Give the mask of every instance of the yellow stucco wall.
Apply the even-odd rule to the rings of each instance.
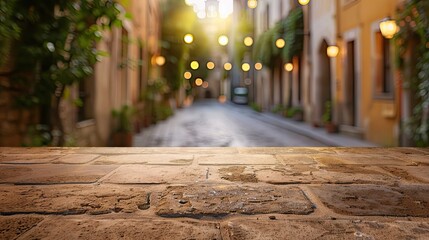
[[[346,45],[346,41],[342,36],[353,29],[357,29],[358,52],[359,56],[358,63],[360,66],[359,76],[360,88],[360,97],[357,98],[358,102],[358,127],[362,129],[365,139],[386,146],[395,146],[399,144],[398,128],[400,116],[399,99],[400,95],[397,89],[401,86],[397,84],[397,76],[392,71],[393,77],[394,91],[393,97],[385,99],[377,98],[374,93],[375,82],[374,77],[375,68],[373,55],[374,47],[374,26],[382,19],[388,16],[394,17],[399,1],[395,0],[358,0],[352,1],[348,0],[338,0],[338,10],[339,22],[338,20],[339,41],[344,48]],[[343,57],[337,64],[339,81],[341,85],[347,84],[344,76],[345,60],[343,53]],[[344,97],[344,89],[339,88],[338,93]],[[393,50],[391,55],[393,56]]]

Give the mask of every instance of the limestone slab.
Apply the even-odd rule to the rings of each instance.
[[[382,169],[403,181],[413,182],[420,183],[429,183],[429,166],[381,166]]]
[[[105,240],[106,239],[139,239],[148,240],[157,239],[161,240],[184,239],[222,239],[219,223],[205,221],[201,222],[189,220],[183,220],[177,221],[153,219],[111,219],[107,220],[87,219],[75,219],[56,217],[44,222],[33,230],[26,236],[30,239],[50,239],[54,240],[61,239]]]
[[[166,166],[144,165],[125,165],[119,167],[114,173],[103,181],[105,183],[116,183],[123,184],[125,183],[130,184],[134,183],[139,184],[152,184],[175,183],[185,183],[190,182],[201,181],[206,180],[206,170],[202,168],[186,166]]]
[[[127,155],[115,155],[103,156],[96,160],[93,164],[140,164],[161,165],[190,165],[194,159],[194,155],[182,154],[129,154]]]
[[[404,158],[400,158],[388,155],[364,154],[344,154],[340,155],[322,155],[314,156],[314,159],[319,162],[325,164],[346,164],[367,165],[396,165],[405,166],[410,164],[410,161]]]
[[[311,156],[300,154],[284,154],[280,155],[281,154],[275,156],[284,164],[291,165],[303,165],[303,164],[307,165],[313,164],[317,164],[317,162]]]
[[[253,147],[251,148],[238,148],[239,153],[242,154],[308,154],[335,153],[335,152],[334,148],[314,147],[309,148],[307,147]]]
[[[275,239],[289,239],[293,240],[310,239],[395,239],[425,239],[429,234],[429,224],[426,222],[410,222],[400,221],[390,222],[372,221],[350,220],[338,220],[334,221],[330,220],[270,220],[266,219],[252,220],[247,220],[242,219],[238,220],[232,220],[224,223],[226,229],[231,240]]]
[[[15,239],[34,227],[45,218],[38,216],[39,217],[33,216],[1,216],[0,219],[0,239]]]
[[[323,185],[311,187],[316,194],[326,206],[341,214],[360,216],[406,216],[429,217],[429,187],[421,185],[409,185],[401,187],[394,187],[375,185]]]
[[[52,163],[69,164],[83,164],[88,163],[99,157],[100,157],[100,155],[94,154],[67,154],[69,155],[62,156],[52,162]]]
[[[110,166],[102,165],[98,166],[90,165],[81,165],[59,164],[50,164],[42,165],[0,165],[0,183],[27,184],[44,184],[67,183],[91,183],[95,182],[113,170],[118,166]]]
[[[196,155],[195,157],[199,165],[273,165],[277,164],[277,160],[273,155],[261,154],[218,154],[214,155]]]
[[[58,154],[38,154],[36,153],[32,154],[28,154],[24,153],[26,154],[0,154],[0,163],[7,164],[38,164],[49,163],[58,158],[62,155]]]
[[[150,207],[150,194],[145,188],[141,187],[90,185],[64,185],[60,187],[55,185],[41,186],[20,186],[0,185],[0,215],[25,214],[33,213],[40,214],[72,215],[77,214],[103,214],[115,212],[134,212],[140,209],[144,210]]]
[[[289,214],[311,214],[314,210],[314,206],[299,188],[295,187],[280,187],[261,185],[262,186],[224,185],[192,185],[188,186],[170,186],[160,194],[159,201],[155,209],[157,215],[168,217],[183,217],[200,218],[204,216],[220,217],[232,214],[266,214],[270,213]]]

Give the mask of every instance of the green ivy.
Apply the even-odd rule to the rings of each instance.
[[[403,82],[412,89],[416,94],[414,95],[416,104],[413,110],[413,117],[407,122],[407,129],[413,137],[415,142],[418,146],[429,146],[429,40],[429,1],[425,0],[409,0],[405,5],[403,9],[398,13],[397,22],[400,27],[399,32],[395,35],[395,39],[397,50],[397,60],[399,68],[403,72],[413,73]],[[417,62],[416,66],[405,66],[404,60],[408,47],[417,39],[416,49],[419,54],[416,56]],[[408,69],[410,67],[415,67],[415,71]]]
[[[275,60],[280,57],[286,62],[290,62],[294,56],[297,56],[301,54],[303,50],[303,44],[304,34],[303,29],[304,25],[302,8],[298,7],[291,10],[286,18],[281,19],[275,26],[269,29],[260,35],[256,41],[255,46],[254,57],[256,61],[259,61],[266,66],[273,67]],[[285,47],[282,49],[278,49],[275,44],[276,40],[282,37],[286,43]]]
[[[120,13],[114,0],[44,0],[43,4],[38,1],[16,0],[0,1],[0,69],[4,69],[0,74],[10,80],[3,89],[18,92],[19,96],[16,100],[17,106],[27,108],[45,108],[45,113],[51,116],[44,116],[50,129],[63,133],[63,129],[59,114],[59,105],[64,93],[65,88],[81,81],[92,75],[94,64],[101,58],[101,53],[95,47],[97,41],[101,40],[103,31],[114,25],[120,25],[119,15]],[[62,145],[64,141],[60,140],[58,144]],[[6,70],[6,65],[12,68]]]

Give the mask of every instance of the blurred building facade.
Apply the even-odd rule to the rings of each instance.
[[[270,66],[266,66],[260,71],[256,71],[254,76],[255,90],[254,102],[268,112],[279,107],[302,109],[304,120],[315,126],[324,126],[326,119],[326,112],[330,111],[330,121],[334,122],[341,133],[351,135],[385,146],[407,145],[400,139],[404,131],[402,124],[406,119],[404,112],[412,113],[411,107],[403,102],[404,98],[400,75],[394,64],[394,52],[393,41],[385,38],[380,31],[379,24],[384,18],[397,15],[397,9],[407,1],[399,0],[382,0],[378,1],[362,0],[314,0],[302,7],[297,0],[286,1],[258,0],[256,9],[245,9],[253,12],[255,40],[270,31],[277,31],[275,26],[288,19],[292,9],[301,8],[303,16],[302,37],[302,51],[291,59],[291,69],[285,70],[285,59],[280,57]],[[327,50],[329,46],[338,46],[339,52],[336,57],[328,57]],[[276,36],[272,34],[271,47],[275,53]]]
[[[114,27],[109,31],[103,32],[103,39],[97,44],[97,49],[107,52],[108,56],[104,57],[96,64],[93,76],[67,89],[68,99],[81,99],[81,104],[80,108],[71,101],[65,100],[61,101],[60,114],[66,135],[71,138],[70,144],[78,146],[107,146],[111,144],[111,138],[115,127],[112,115],[112,109],[119,109],[124,105],[132,106],[137,109],[142,107],[141,95],[150,80],[156,78],[159,74],[152,59],[160,53],[159,45],[161,17],[160,0],[149,0],[143,1],[137,0],[119,1],[123,22],[122,27]],[[0,146],[21,146],[28,136],[28,126],[38,123],[41,116],[38,111],[16,110],[13,106],[14,93],[2,92],[2,99],[9,100],[0,102],[0,109],[7,113],[5,119],[1,119],[2,123],[0,127]],[[13,141],[9,140],[13,133]],[[135,128],[139,128],[138,123]]]
[[[93,84],[93,89],[89,88],[89,96],[94,96],[89,108],[87,120],[78,119],[75,123],[71,122],[67,124],[70,132],[76,127],[76,138],[79,146],[105,146],[111,144],[110,142],[115,123],[112,120],[112,109],[119,109],[125,105],[131,106],[137,111],[144,108],[141,96],[150,81],[158,77],[160,74],[159,70],[154,63],[154,59],[160,54],[160,48],[159,44],[161,15],[160,5],[160,1],[154,0],[143,1],[135,0],[129,1],[120,1],[122,8],[123,14],[129,14],[131,18],[124,18],[122,28],[114,28],[110,32],[106,32],[103,39],[99,44],[98,48],[109,53],[108,57],[104,58],[101,62],[97,64],[94,79],[90,79],[86,84]],[[140,127],[140,123],[134,122],[137,131]],[[78,108],[77,111],[82,111],[82,108]]]

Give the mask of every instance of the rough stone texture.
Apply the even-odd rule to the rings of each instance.
[[[99,157],[101,155],[93,154],[70,154],[61,157],[53,161],[53,163],[68,164],[81,164],[88,163]]]
[[[81,148],[0,148],[0,239],[226,239],[429,239],[429,182],[428,150],[418,148]]]
[[[201,165],[265,165],[276,164],[277,162],[273,155],[261,154],[218,154],[214,155],[208,155],[196,156],[197,162]]]
[[[190,220],[171,221],[165,220],[143,219],[113,219],[108,221],[95,219],[67,219],[55,218],[44,222],[25,236],[30,239],[50,239],[54,240],[67,238],[68,239],[104,240],[107,239],[143,239],[148,240],[157,239],[161,240],[184,239],[222,239],[220,229],[220,224],[212,222],[202,222]]]
[[[201,168],[178,166],[173,167],[169,166],[158,166],[136,165],[124,165],[126,166],[121,166],[110,176],[103,181],[106,183],[117,183],[124,184],[122,183],[131,184],[166,184],[194,182],[198,181],[202,181],[206,179],[206,170]]]
[[[287,155],[276,155],[279,160],[284,164],[291,165],[299,165],[306,164],[310,165],[318,163],[312,159],[314,158],[305,155],[301,155],[289,154]]]
[[[26,232],[30,229],[34,227],[40,222],[44,219],[42,217],[28,216],[4,216],[0,218],[0,239],[15,239],[20,236]]]
[[[49,163],[56,159],[60,157],[62,155],[58,155],[52,154],[54,155],[38,154],[0,154],[0,163],[7,164],[7,163],[14,164],[36,164]]]
[[[193,185],[191,186],[171,186],[161,193],[159,203],[156,208],[156,213],[161,216],[201,218],[205,216],[219,217],[237,213],[242,214],[267,214],[271,213],[308,215],[314,211],[313,205],[304,194],[301,189],[294,187],[279,187],[269,186],[259,187],[228,185]]]
[[[96,215],[117,212],[133,212],[141,210],[147,210],[150,206],[150,193],[141,187],[111,186],[72,185],[71,185],[64,185],[60,187],[56,186],[1,186],[0,191],[0,215],[26,214],[30,213],[64,215],[84,214],[84,213]]]
[[[127,155],[120,155],[104,156],[96,160],[94,164],[142,164],[163,165],[188,165],[192,163],[193,159],[193,155],[163,154],[131,154]]]
[[[361,216],[404,216],[429,217],[429,186],[411,186],[393,187],[373,185],[352,185],[340,186],[325,185],[317,187],[312,187],[314,191],[326,206],[341,214]]]
[[[113,170],[118,166],[104,166],[82,165],[49,164],[51,165],[0,165],[0,183],[29,184],[43,184],[66,183],[91,183],[95,182]]]
[[[331,239],[419,239],[427,239],[429,232],[429,225],[427,222],[415,223],[397,221],[393,222],[382,222],[354,220],[347,220],[327,221],[321,220],[317,221],[279,220],[272,221],[263,219],[257,220],[239,220],[227,222],[225,228],[227,228],[229,238],[233,240],[244,240],[261,239],[265,240],[272,239],[320,239],[324,240]]]

